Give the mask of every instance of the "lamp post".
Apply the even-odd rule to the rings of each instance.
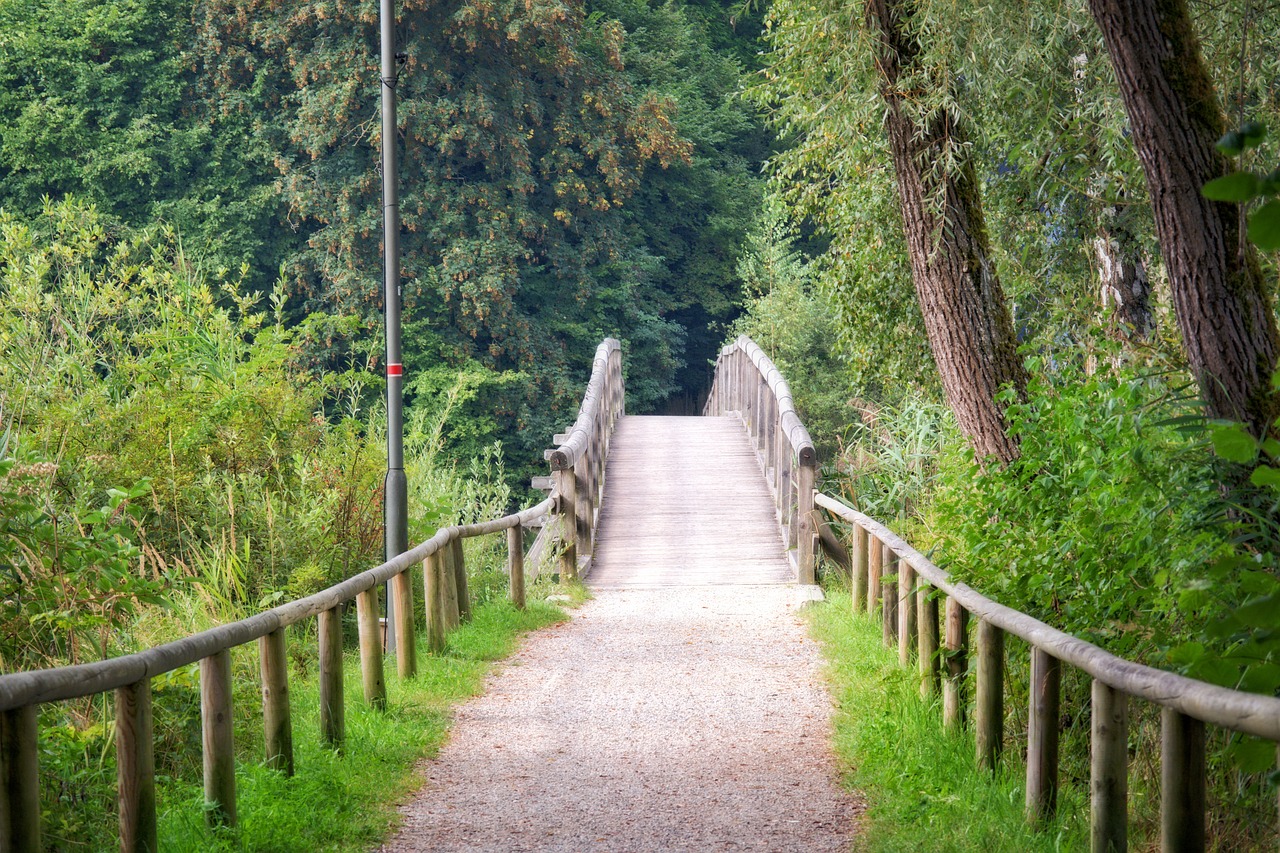
[[[390,559],[407,550],[407,484],[403,462],[403,367],[401,361],[401,304],[399,240],[400,226],[396,149],[397,133],[395,88],[398,74],[395,35],[394,0],[380,0],[382,156],[384,241],[384,306],[386,350],[387,427],[387,469],[384,486],[385,559]],[[396,643],[392,584],[386,586],[386,652],[394,652]]]

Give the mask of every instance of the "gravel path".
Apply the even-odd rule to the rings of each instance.
[[[713,586],[658,589],[600,590],[568,623],[538,632],[489,682],[486,693],[460,707],[450,741],[435,760],[424,764],[428,781],[416,799],[402,808],[403,828],[383,849],[389,851],[848,851],[859,809],[855,797],[839,787],[829,744],[831,702],[820,674],[821,659],[796,612],[804,593],[795,586]]]

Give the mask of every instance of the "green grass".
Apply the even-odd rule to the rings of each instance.
[[[1088,807],[1083,792],[1067,788],[1060,793],[1058,820],[1036,832],[1026,824],[1023,812],[1024,789],[1020,762],[1006,757],[1006,766],[994,774],[976,770],[972,735],[951,735],[943,731],[939,701],[922,701],[915,673],[899,668],[896,650],[882,647],[880,626],[863,615],[850,617],[846,599],[838,598],[809,608],[810,628],[827,656],[829,680],[837,703],[834,744],[846,784],[864,795],[869,805],[856,849],[867,851],[979,851],[983,853],[1088,850]]]
[[[274,851],[329,851],[366,850],[385,838],[396,822],[395,806],[415,790],[422,780],[412,769],[425,756],[433,756],[444,742],[454,704],[478,693],[491,663],[513,652],[521,634],[565,619],[564,610],[541,601],[531,601],[523,612],[502,601],[477,607],[472,621],[450,636],[447,652],[433,657],[420,645],[418,677],[403,682],[394,675],[394,661],[388,660],[387,675],[389,707],[384,713],[367,708],[362,698],[358,659],[352,654],[345,659],[346,741],[342,755],[320,745],[317,690],[312,678],[291,685],[296,773],[291,779],[266,768],[251,757],[237,764],[238,828],[214,833],[206,828],[199,784],[161,782],[159,843],[163,850]],[[237,717],[247,721],[245,709],[237,708]]]

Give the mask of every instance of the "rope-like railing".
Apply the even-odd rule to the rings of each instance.
[[[713,384],[703,413],[709,416],[737,415],[748,431],[773,497],[788,549],[794,560],[798,581],[809,584],[815,583],[815,528],[813,524],[813,497],[817,476],[817,459],[811,437],[795,410],[791,390],[780,371],[758,345],[748,337],[742,336],[722,349],[717,360]]]
[[[395,624],[402,635],[396,645],[396,666],[402,678],[416,675],[415,613],[410,569],[421,561],[424,568],[424,605],[430,650],[443,650],[448,633],[471,616],[462,539],[507,531],[510,596],[518,608],[525,604],[524,529],[555,512],[567,521],[560,528],[569,533],[563,551],[569,553],[576,576],[575,545],[582,542],[581,525],[593,528],[610,434],[624,404],[619,343],[611,338],[600,345],[579,418],[564,445],[548,454],[557,477],[558,493],[523,511],[479,523],[446,527],[407,552],[315,594],[179,640],[106,661],[0,676],[0,850],[21,853],[41,851],[38,746],[39,705],[114,691],[121,851],[157,850],[151,680],[158,676],[199,661],[206,816],[212,823],[233,826],[237,823],[230,650],[257,640],[261,662],[266,763],[291,775],[294,767],[284,630],[312,616],[318,619],[320,727],[325,743],[339,748],[345,738],[342,606],[356,600],[363,699],[376,708],[387,705],[377,589],[387,581],[394,585]],[[564,478],[563,470],[581,475],[579,480]],[[583,506],[593,511],[581,522]]]

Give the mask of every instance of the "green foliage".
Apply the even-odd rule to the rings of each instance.
[[[1247,231],[1250,241],[1265,251],[1280,251],[1280,166],[1267,173],[1248,171],[1237,171],[1211,181],[1202,188],[1203,195],[1212,200],[1245,204],[1261,198],[1264,202],[1249,213]],[[1217,144],[1218,149],[1226,155],[1239,158],[1242,163],[1245,153],[1262,145],[1266,138],[1266,128],[1259,122],[1247,122],[1239,130],[1228,132]]]
[[[866,798],[868,809],[859,829],[859,849],[873,851],[1005,851],[1009,853],[1087,849],[1087,793],[1064,779],[1057,819],[1039,831],[1028,826],[1023,815],[1022,783],[1016,767],[1003,767],[995,774],[975,768],[972,739],[944,732],[937,700],[922,701],[916,673],[898,667],[896,651],[882,647],[879,626],[861,614],[850,619],[847,610],[832,602],[818,605],[809,611],[810,630],[821,644],[828,663],[827,675],[837,704],[834,739],[836,752],[846,782]]]
[[[744,333],[754,339],[778,366],[790,386],[798,410],[815,443],[821,463],[837,458],[849,413],[847,371],[834,354],[836,323],[825,301],[815,292],[813,265],[796,247],[796,238],[783,213],[776,205],[768,205],[757,227],[750,233],[737,269],[748,294],[743,313],[731,327],[731,337]]]
[[[980,466],[969,454],[950,449],[940,462],[939,490],[924,520],[943,565],[957,576],[997,600],[1125,656],[1144,660],[1195,628],[1179,599],[1180,590],[1201,578],[1205,566],[1224,554],[1227,544],[1222,532],[1204,529],[1219,477],[1201,441],[1180,431],[1171,421],[1196,413],[1193,402],[1180,400],[1162,377],[1122,372],[1088,373],[1063,364],[1047,375],[1037,362],[1027,402],[1009,401],[1010,428],[1021,444],[1021,457],[1004,469]]]

